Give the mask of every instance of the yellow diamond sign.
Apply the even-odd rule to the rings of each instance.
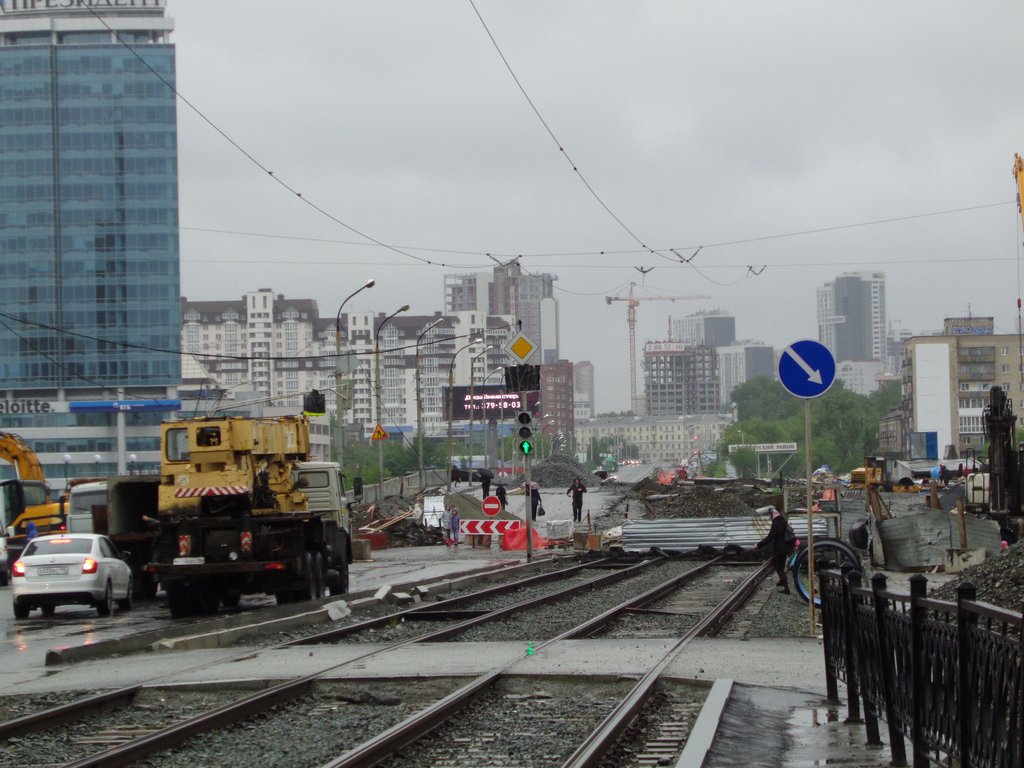
[[[536,352],[538,347],[531,339],[520,332],[510,339],[505,346],[506,351],[521,362],[524,363]]]

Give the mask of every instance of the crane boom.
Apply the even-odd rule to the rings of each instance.
[[[1017,185],[1018,190],[1017,195],[1017,200],[1018,210],[1022,218],[1022,222],[1024,222],[1024,208],[1021,207],[1024,202],[1024,161],[1019,154],[1015,154],[1014,161],[1013,171]]]
[[[709,295],[685,294],[674,296],[635,296],[634,291],[636,286],[635,282],[630,282],[628,296],[606,296],[606,303],[610,305],[614,301],[622,301],[627,302],[627,321],[629,337],[630,400],[633,413],[639,415],[637,393],[636,340],[635,336],[636,320],[636,311],[641,301],[657,300],[662,301],[672,301],[700,299],[711,299]]]

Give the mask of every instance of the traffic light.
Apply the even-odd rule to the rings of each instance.
[[[517,434],[519,438],[517,444],[518,449],[525,457],[533,454],[535,447],[533,436],[532,423],[533,419],[532,414],[528,411],[522,411],[517,415],[518,430]]]

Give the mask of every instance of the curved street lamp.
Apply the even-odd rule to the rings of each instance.
[[[453,452],[453,437],[452,430],[454,399],[453,393],[454,385],[454,365],[459,354],[470,347],[485,340],[484,336],[476,336],[454,352],[449,366],[448,385],[448,408],[447,439],[448,447],[446,473],[446,492],[451,492],[451,472]]]
[[[425,487],[425,479],[423,449],[422,399],[420,361],[420,346],[425,335],[443,322],[445,318],[441,317],[424,329],[417,337],[415,351],[415,376],[417,423],[417,450],[419,483],[421,494]]]
[[[335,363],[335,423],[334,456],[344,474],[344,431],[342,421],[343,408],[342,403],[343,398],[341,388],[342,371],[341,350],[341,329],[340,318],[345,304],[352,298],[363,290],[374,287],[375,279],[369,279],[367,282],[344,299],[339,307],[336,317],[335,350],[336,354]]]
[[[410,305],[405,304],[387,317],[377,326],[374,339],[375,343],[376,389],[376,425],[382,425],[383,418],[382,414],[383,386],[381,368],[381,359],[379,339],[380,332],[384,325],[398,314],[409,310]],[[378,482],[376,502],[381,504],[383,485],[383,441],[378,439]]]

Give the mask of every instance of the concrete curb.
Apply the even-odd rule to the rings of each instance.
[[[45,666],[56,666],[107,657],[159,650],[191,650],[229,647],[236,639],[263,629],[278,630],[336,620],[325,607],[342,601],[352,613],[376,605],[391,592],[408,592],[422,596],[424,588],[433,595],[453,591],[455,585],[464,580],[473,580],[482,573],[499,572],[514,566],[526,568],[548,562],[546,558],[530,564],[517,560],[499,561],[500,570],[493,563],[466,570],[451,578],[439,580],[425,585],[418,581],[408,581],[347,594],[322,598],[317,609],[303,611],[297,614],[295,605],[273,606],[243,613],[220,616],[206,621],[145,632],[86,645],[57,647],[46,651]],[[384,590],[384,598],[376,598]]]

